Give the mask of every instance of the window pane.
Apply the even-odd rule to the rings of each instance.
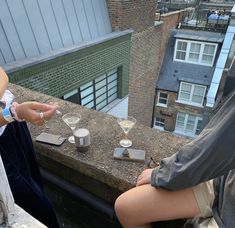
[[[117,87],[114,87],[114,88],[108,91],[108,96],[113,95],[111,94],[117,93]]]
[[[194,128],[195,124],[196,116],[192,115],[188,115],[188,120],[187,120],[185,132],[188,133],[186,132],[193,133],[194,133]]]
[[[188,57],[189,61],[198,62],[199,60],[199,54],[194,53],[190,53],[189,55],[189,59]]]
[[[203,97],[205,89],[205,87],[198,86],[194,86],[194,89],[192,98],[192,102],[193,102],[197,103],[202,104],[203,98],[205,97]]]
[[[92,86],[90,87],[89,87],[86,89],[82,91],[81,92],[81,98],[83,98],[88,95],[92,93],[93,93],[93,86]]]
[[[208,54],[213,56],[214,54],[215,49],[215,45],[213,45],[205,44],[203,54]]]
[[[109,103],[116,99],[117,99],[117,69],[114,69],[101,76],[94,80],[80,87],[81,106],[82,105],[83,105],[90,108],[97,108],[95,109],[100,110],[104,107]],[[109,84],[106,83],[109,82]]]
[[[204,94],[205,87],[198,86],[194,86],[194,90],[193,94],[195,95],[199,95],[203,96]]]
[[[199,56],[201,45],[202,44],[192,43],[191,42],[189,57],[189,61],[198,62],[199,60]]]
[[[186,54],[186,52],[177,51],[176,54],[176,59],[183,60],[185,60]]]
[[[213,60],[213,56],[207,55],[203,55],[202,58],[202,63],[209,64],[211,64]]]
[[[96,104],[98,104],[104,100],[106,99],[106,93],[102,95],[96,99]]]
[[[96,83],[106,78],[106,74],[103,75],[95,79],[95,81]]]
[[[160,97],[159,102],[159,103],[163,104],[167,104],[167,100],[165,99],[161,99]]]
[[[196,53],[200,53],[201,44],[193,43],[191,43],[190,50],[190,52]]]
[[[91,102],[85,105],[84,106],[88,108],[94,108],[94,101]]]
[[[117,80],[117,73],[114,74],[108,77],[108,83],[114,80]]]
[[[101,81],[96,84],[95,85],[95,89],[98,90],[100,88],[105,86],[106,84],[106,79],[105,79]]]
[[[181,91],[188,92],[190,93],[191,91],[192,85],[184,83],[181,83]]]
[[[87,88],[88,87],[92,86],[93,84],[92,80],[91,82],[85,84],[80,87],[80,90],[83,90]]]
[[[183,113],[178,113],[176,123],[176,128],[180,129],[180,130],[184,129],[185,114]]]
[[[155,126],[165,127],[164,126],[165,119],[156,117]]]
[[[114,87],[117,87],[117,81],[114,81],[109,84],[108,85],[108,89],[110,89]]]
[[[167,99],[168,94],[164,93],[161,93],[160,91],[160,98],[164,98]]]
[[[95,92],[95,96],[97,97],[105,93],[106,91],[106,87],[103,87],[101,88]]]
[[[179,100],[189,101],[190,99],[190,97],[192,85],[184,83],[181,83],[181,86],[180,90],[181,88],[179,95]]]
[[[187,42],[178,41],[177,43],[176,54],[176,59],[183,60],[185,60],[186,55],[187,43]]]
[[[90,95],[87,97],[81,100],[81,104],[84,105],[88,103],[93,100],[94,100],[94,97],[92,93],[91,95]]]
[[[179,41],[178,40],[177,46],[177,50],[181,50],[186,51],[187,47],[187,42]]]

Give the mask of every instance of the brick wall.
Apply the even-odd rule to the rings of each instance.
[[[118,29],[122,30],[128,28],[134,29],[134,32],[132,36],[130,68],[129,99],[129,115],[133,115],[141,123],[151,127],[155,93],[155,85],[164,54],[165,46],[169,36],[170,31],[178,22],[180,12],[166,14],[160,19],[165,23],[159,22],[155,23],[156,9],[156,0],[107,0],[110,18],[113,29]]]
[[[135,116],[139,122],[147,126],[151,126],[152,117],[154,101],[155,93],[155,87],[156,77],[159,66],[159,55],[161,34],[161,30],[162,24],[157,27],[153,27],[149,28],[144,31],[139,33],[135,33],[132,37],[131,58],[130,73],[129,96],[129,114]]]
[[[115,68],[120,67],[121,71],[119,82],[120,86],[119,96],[124,98],[128,93],[130,47],[131,39],[129,34],[115,39],[74,52],[68,53],[59,57],[37,64],[31,66],[14,72],[9,74],[11,82],[42,93],[57,97],[61,97],[65,94],[75,89],[77,89],[82,85],[100,76],[106,72]]]
[[[123,30],[128,28],[132,28],[135,32],[139,32],[144,30],[148,27],[150,27],[154,25],[155,14],[156,10],[156,0],[147,0],[149,1],[143,0],[106,0],[109,12],[111,22],[113,30],[118,29]]]
[[[204,108],[197,107],[179,103],[176,102],[177,98],[177,93],[166,91],[168,92],[159,90],[156,92],[159,92],[160,91],[168,94],[168,103],[166,109],[165,107],[155,106],[155,117],[161,118],[165,119],[165,124],[164,129],[168,131],[174,131],[175,129],[175,127],[177,112],[182,112],[197,115],[195,116],[200,116],[202,117],[204,112]],[[157,96],[156,98],[156,104],[157,102]]]

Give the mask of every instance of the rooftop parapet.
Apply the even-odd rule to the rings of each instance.
[[[139,174],[148,164],[152,157],[154,160],[159,161],[163,158],[171,155],[178,150],[185,144],[191,140],[181,137],[172,135],[171,133],[158,131],[137,123],[129,133],[128,136],[133,142],[133,148],[145,150],[146,154],[145,162],[137,162],[117,160],[113,159],[113,154],[114,148],[119,147],[119,141],[125,136],[117,122],[116,118],[107,114],[88,109],[70,102],[61,100],[53,97],[35,92],[16,85],[10,84],[10,89],[15,95],[18,102],[31,100],[43,102],[48,102],[55,101],[59,103],[59,110],[64,114],[71,111],[80,113],[82,117],[79,123],[79,127],[89,129],[91,137],[91,145],[88,151],[84,153],[78,152],[74,144],[70,144],[67,140],[59,147],[46,144],[39,143],[35,141],[36,136],[43,132],[61,135],[66,138],[71,135],[71,129],[67,127],[58,114],[54,117],[42,127],[36,127],[30,124],[29,125],[40,165],[42,169],[61,179],[90,193],[96,197],[112,205],[119,194],[135,186],[136,180]]]

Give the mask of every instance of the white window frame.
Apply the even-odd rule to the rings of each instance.
[[[168,105],[168,98],[169,94],[168,93],[159,91],[157,95],[157,104],[155,105],[162,107],[167,107]],[[167,96],[167,98],[163,98],[159,96],[162,94],[166,94]],[[166,104],[160,102],[160,99],[166,100]]]
[[[196,136],[196,132],[198,128],[198,122],[201,121],[202,121],[202,117],[198,116],[197,116],[194,114],[181,112],[177,112],[177,115],[175,124],[175,128],[174,132],[178,134],[179,134],[192,137],[194,138],[198,136],[197,134]],[[190,115],[195,116],[195,120],[193,132],[194,133],[186,132],[186,128],[189,116]],[[182,132],[182,129],[177,128],[177,122],[179,113],[181,113],[185,114],[184,123],[184,128]]]
[[[176,102],[190,105],[198,107],[203,107],[203,105],[205,97],[206,89],[207,87],[202,85],[190,83],[185,82],[181,82],[180,85],[179,91],[178,93],[178,97]],[[183,84],[191,85],[192,86],[191,88],[189,101],[181,100],[180,97],[181,89]],[[202,101],[201,103],[193,102],[192,101],[193,95],[195,94],[193,94],[195,86],[204,88],[204,92],[202,97]]]
[[[156,117],[156,115],[154,121],[154,128],[161,130],[164,130],[165,122],[165,119],[160,117]],[[164,126],[161,126],[155,125],[156,122],[158,122],[164,125]],[[157,121],[157,118],[160,119],[164,120],[163,122],[161,121]]]
[[[176,39],[174,51],[174,61],[184,62],[189,63],[203,65],[209,66],[213,66],[215,58],[215,57],[217,50],[218,44],[214,43],[202,42],[196,41],[184,40],[180,39]],[[210,64],[208,63],[204,63],[203,64],[202,59],[204,52],[205,45],[210,45],[215,46],[212,62]],[[192,61],[190,61],[189,56],[190,52],[190,48],[192,43],[199,44],[201,45],[200,49],[198,62]],[[185,60],[179,59],[176,58],[178,44],[179,40],[181,42],[186,42],[187,44]]]

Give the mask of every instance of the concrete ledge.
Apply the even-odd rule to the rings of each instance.
[[[89,129],[91,136],[91,146],[88,152],[84,153],[78,152],[74,145],[66,141],[61,147],[52,146],[40,143],[34,141],[40,164],[44,168],[69,182],[74,184],[80,187],[112,204],[117,196],[122,192],[127,190],[135,186],[137,176],[146,167],[151,157],[158,161],[167,156],[169,156],[191,140],[180,137],[174,136],[169,133],[149,128],[137,123],[133,129],[129,132],[129,137],[133,142],[133,148],[146,150],[146,159],[144,163],[133,162],[114,160],[113,153],[114,148],[119,147],[119,140],[125,137],[115,118],[106,114],[92,110],[87,109],[78,105],[39,93],[33,92],[27,89],[14,85],[10,85],[10,89],[16,96],[18,102],[33,100],[43,102],[55,101],[59,102],[61,112],[65,113],[72,111],[80,113],[82,118],[78,126]],[[50,133],[57,134],[67,137],[71,135],[71,131],[62,121],[61,116],[57,115],[47,123],[49,130],[44,126],[38,128],[29,124],[33,139],[43,131]]]

